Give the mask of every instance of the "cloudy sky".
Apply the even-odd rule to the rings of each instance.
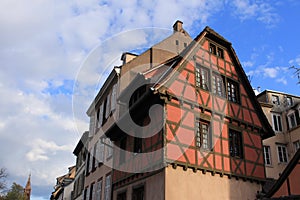
[[[72,152],[82,132],[88,129],[88,119],[85,113],[95,93],[113,66],[118,64],[122,52],[137,50],[149,47],[155,39],[167,37],[171,32],[172,25],[178,19],[182,21],[185,29],[195,38],[207,24],[231,42],[254,88],[269,89],[300,95],[298,81],[289,66],[300,66],[299,14],[300,4],[299,0],[192,0],[188,1],[152,0],[134,1],[136,0],[110,1],[84,0],[30,0],[26,1],[16,0],[1,0],[0,5],[0,158],[0,167],[6,167],[9,174],[8,185],[14,182],[25,185],[29,173],[32,174],[33,199],[49,199],[56,177],[68,172],[66,168],[76,163]],[[150,26],[155,33],[150,36],[146,33]]]

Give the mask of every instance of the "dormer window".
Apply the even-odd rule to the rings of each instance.
[[[296,118],[295,113],[294,111],[290,111],[287,115],[289,127],[291,129],[297,126]]]
[[[286,97],[286,102],[288,107],[291,107],[293,103],[292,98],[290,97]]]
[[[210,43],[210,48],[209,49],[210,53],[214,54],[215,56],[216,54],[216,46],[215,45]]]
[[[217,56],[221,58],[224,58],[224,53],[223,49],[222,49],[218,47],[217,50]]]
[[[210,53],[216,55],[216,56],[222,58],[223,60],[224,56],[224,52],[222,48],[218,47],[215,45],[211,43],[210,42],[210,46],[209,49]]]
[[[272,103],[275,105],[280,105],[279,96],[276,95],[272,95]]]

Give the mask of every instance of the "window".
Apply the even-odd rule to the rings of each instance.
[[[89,169],[91,168],[89,167],[90,161],[90,153],[88,152],[86,159],[86,165],[85,163],[86,169],[86,175],[88,175],[90,171]]]
[[[222,48],[216,47],[217,46],[211,43],[210,44],[209,50],[210,52],[211,53],[221,58],[224,58],[224,52]]]
[[[216,54],[216,46],[215,45],[210,43],[210,48],[209,49],[210,53],[214,54],[215,56]]]
[[[92,172],[93,168],[93,162],[94,158],[93,151],[94,153],[94,148],[93,146],[90,150],[90,158],[89,162],[90,160],[89,164],[89,168],[88,172]]]
[[[229,129],[229,142],[230,156],[232,157],[243,158],[243,152],[242,137],[240,132],[233,130]]]
[[[187,47],[187,43],[184,43],[184,47]]]
[[[127,143],[126,137],[125,137],[121,139],[120,142],[120,150],[119,148],[120,154],[119,163],[122,164],[120,163],[124,163],[125,159],[126,151],[126,141]]]
[[[293,105],[293,102],[291,97],[287,97],[286,100],[287,106],[290,107]]]
[[[99,140],[98,142],[97,149],[97,155],[98,165],[103,163],[104,161],[104,145],[102,141],[103,140]]]
[[[293,145],[296,153],[298,150],[299,148],[300,150],[300,141],[298,140],[294,142],[293,141]]]
[[[132,200],[144,200],[144,186],[141,186],[141,187],[134,189],[133,188],[132,196]]]
[[[106,155],[106,159],[108,159],[112,157],[113,151],[113,147],[112,149],[113,144],[109,138],[107,138],[107,147],[106,151],[107,149]]]
[[[272,103],[276,105],[280,105],[279,96],[275,95],[272,95]]]
[[[177,39],[175,42],[177,46],[179,45],[179,41]]]
[[[141,97],[143,96],[146,91],[146,86],[144,86],[146,85],[142,86],[135,90],[130,98],[129,103],[129,107],[130,107],[137,102],[140,98]]]
[[[92,183],[90,189],[90,200],[94,200],[95,198],[95,189],[94,185],[96,184]]]
[[[221,58],[224,58],[224,53],[223,49],[222,49],[218,47],[217,50],[217,56]]]
[[[210,150],[211,148],[211,142],[210,127],[208,122],[202,121],[198,119],[196,121],[196,138],[195,143],[196,141],[196,147],[201,148],[205,150]]]
[[[227,79],[228,100],[233,102],[235,103],[239,103],[239,88],[237,83],[236,82],[229,79]]]
[[[287,163],[288,160],[287,159],[288,155],[287,157],[287,150],[285,145],[277,145],[278,159],[280,163]]]
[[[117,95],[116,97],[117,88],[117,84],[114,84],[112,89],[111,100],[111,111],[113,112],[116,108],[116,101]]]
[[[126,192],[127,191],[123,192],[117,195],[117,200],[126,200]]]
[[[110,200],[111,196],[110,192],[111,194],[111,175],[107,175],[105,181],[105,193],[104,198],[105,196],[104,200]]]
[[[96,142],[93,149],[93,153],[92,166],[92,170],[94,171],[98,165],[97,158],[97,148],[98,146]]]
[[[111,105],[110,107],[111,103],[111,93],[109,93],[106,98],[106,104],[105,115],[105,119],[107,119],[110,115],[111,109]]]
[[[295,114],[295,112],[292,112],[287,115],[289,126],[290,130],[291,129],[297,126]]]
[[[272,115],[273,129],[275,132],[282,132],[282,127],[281,116],[282,115],[278,114],[273,113]]]
[[[103,104],[101,104],[100,107],[97,112],[97,128],[100,128],[103,122]]]
[[[201,88],[205,90],[209,90],[209,79],[208,77],[209,73],[208,69],[205,68],[200,66],[197,63],[196,66],[196,71],[195,75],[196,79],[196,86]]]
[[[271,165],[271,155],[270,146],[263,146],[264,153],[264,157],[265,165]]]
[[[97,183],[97,187],[95,200],[101,200],[102,198],[101,199],[102,193],[102,177]]]
[[[88,186],[85,190],[85,200],[90,200],[90,189]]]
[[[134,137],[134,147],[133,152],[136,153],[141,153],[142,151],[142,138],[136,137]]]
[[[220,76],[216,74],[213,74],[212,76],[213,92],[215,94],[219,96],[224,97],[224,89],[223,78]]]

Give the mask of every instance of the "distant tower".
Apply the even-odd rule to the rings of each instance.
[[[31,177],[31,175],[30,173],[26,184],[26,185],[24,189],[24,192],[25,200],[30,200],[31,190],[31,179],[30,181]]]

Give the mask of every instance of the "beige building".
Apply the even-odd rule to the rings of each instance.
[[[76,157],[76,171],[74,181],[74,185],[72,199],[75,200],[82,200],[83,198],[84,187],[85,173],[85,163],[87,152],[87,145],[89,132],[87,131],[85,132],[84,132],[76,146],[73,152],[73,153]]]
[[[54,190],[51,195],[50,200],[70,200],[74,199],[72,197],[73,186],[74,182],[73,181],[75,177],[76,171],[76,166],[73,166],[68,168],[68,173],[62,176],[56,178],[56,185],[54,186]]]
[[[275,91],[266,90],[257,95],[257,98],[260,103],[265,114],[269,122],[272,126],[276,136],[263,140],[264,150],[264,154],[266,173],[267,177],[270,178],[278,179],[280,175],[283,171],[295,153],[300,147],[300,97],[293,95]]]
[[[108,200],[111,199],[112,185],[112,180],[113,152],[111,140],[104,135],[127,109],[124,105],[117,103],[117,98],[119,95],[140,72],[144,71],[177,55],[185,48],[189,45],[192,39],[182,27],[182,22],[178,21],[173,26],[174,31],[172,35],[168,37],[164,40],[153,46],[140,55],[136,55],[132,53],[125,53],[121,56],[122,64],[121,66],[114,67],[87,111],[87,114],[90,118],[90,123],[88,145],[88,154],[86,160],[86,174],[84,186],[85,189],[83,198],[87,200],[102,199]]]

